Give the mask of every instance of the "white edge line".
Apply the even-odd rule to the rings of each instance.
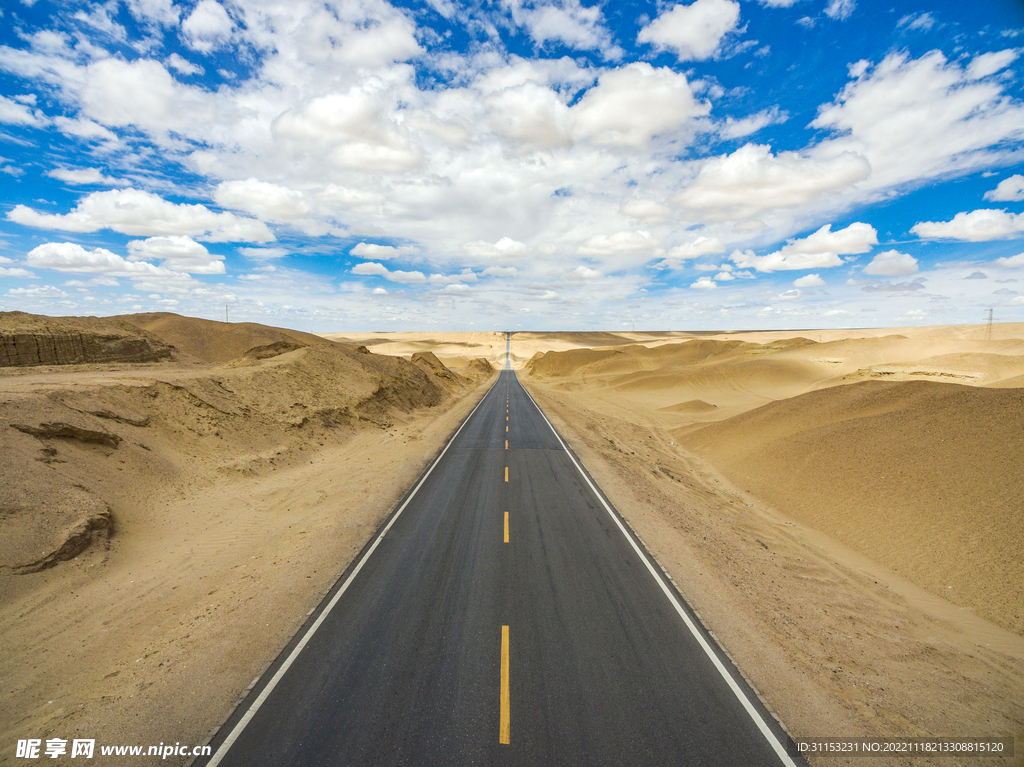
[[[654,578],[685,624],[775,752],[786,767],[798,767],[737,683],[708,643],[697,629],[690,617],[682,607],[675,595],[633,538],[627,531],[622,522],[579,464],[547,417],[525,387],[520,384],[557,439],[576,468]]]
[[[207,764],[207,767],[216,767],[227,753],[320,626],[332,610],[373,553],[383,538],[411,501],[476,411],[494,388],[500,376],[465,419],[409,495],[392,517],[328,604],[279,668],[275,674],[230,733]]]

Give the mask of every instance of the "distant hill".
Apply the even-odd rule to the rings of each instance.
[[[142,363],[173,359],[173,351],[166,341],[138,326],[115,318],[77,317],[50,317],[17,312],[1,312],[0,317],[0,367],[12,367],[120,362]]]
[[[267,346],[280,342],[295,343],[305,346],[334,345],[333,341],[305,332],[280,328],[254,323],[229,323],[182,316],[172,313],[144,313],[119,316],[114,318],[151,333],[177,349],[207,362],[222,363],[242,356],[254,347]]]

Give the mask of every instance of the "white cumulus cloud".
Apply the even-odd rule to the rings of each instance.
[[[877,241],[877,231],[868,224],[857,222],[841,230],[833,232],[830,225],[826,225],[807,237],[790,241],[778,251],[764,256],[756,256],[750,251],[735,251],[730,257],[740,268],[753,268],[761,272],[767,272],[840,266],[844,262],[838,256],[868,252]]]
[[[726,252],[726,247],[719,238],[713,237],[701,236],[690,242],[675,246],[668,251],[666,255],[670,258],[677,259],[687,259],[706,255],[722,253]]]
[[[736,250],[730,255],[730,259],[740,268],[752,268],[760,272],[767,272],[821,268],[839,267],[843,262],[836,253],[803,253],[783,254],[780,250],[765,256],[758,256],[751,250],[744,251]]]
[[[253,219],[241,218],[229,213],[217,213],[200,204],[177,204],[167,201],[152,193],[131,188],[92,193],[80,200],[74,210],[66,214],[50,214],[40,213],[24,205],[16,205],[7,215],[8,219],[17,223],[38,228],[86,233],[107,229],[134,236],[160,235],[185,235],[215,242],[248,241],[263,242],[275,240],[274,236],[262,222]]]
[[[769,145],[746,144],[731,154],[711,158],[703,163],[695,179],[670,199],[673,203],[700,216],[705,221],[753,218],[767,211],[783,208],[794,208],[810,204],[824,195],[845,190],[870,175],[871,167],[863,157],[849,151],[829,159],[817,159],[794,152],[772,153]]]
[[[379,276],[391,281],[399,283],[423,283],[427,282],[427,278],[421,271],[405,271],[399,270],[393,271],[389,270],[380,263],[370,262],[364,262],[354,266],[351,270],[353,274],[368,276]]]
[[[384,275],[388,280],[400,283],[425,283],[427,280],[426,276],[420,271],[408,271],[396,270]]]
[[[302,193],[279,185],[250,178],[243,181],[227,181],[220,183],[214,191],[214,199],[220,206],[249,213],[263,219],[285,221],[301,218],[310,213],[310,207],[305,201]]]
[[[635,231],[622,231],[607,235],[595,235],[582,242],[577,249],[577,253],[587,255],[609,255],[619,253],[628,253],[640,251],[650,251],[656,249],[660,243],[648,231],[639,230]]]
[[[171,26],[177,23],[180,17],[180,9],[173,4],[172,0],[127,0],[126,4],[132,16],[144,23],[155,25]]]
[[[870,263],[865,267],[864,272],[868,274],[882,276],[900,276],[918,273],[918,263],[916,258],[910,255],[893,250],[889,250],[876,255]]]
[[[620,206],[620,212],[626,216],[654,224],[667,222],[670,218],[672,211],[669,207],[659,202],[651,200],[630,200],[623,202]]]
[[[181,28],[186,43],[195,50],[206,53],[223,46],[230,41],[234,28],[234,24],[224,7],[215,0],[201,0],[182,23]]]
[[[984,199],[991,201],[1024,201],[1024,175],[1016,174],[1005,179],[998,184],[996,188],[985,193]]]
[[[835,20],[845,20],[852,14],[856,7],[856,0],[829,0],[825,10],[826,15]]]
[[[29,266],[71,273],[96,274],[140,278],[157,278],[174,276],[173,271],[145,262],[128,260],[104,248],[87,249],[75,243],[64,242],[62,243],[47,243],[36,247],[27,254],[26,262]]]
[[[389,270],[380,263],[370,262],[356,264],[352,269],[352,273],[360,275],[368,275],[383,276],[389,273]]]
[[[1003,84],[992,78],[974,79],[960,63],[948,62],[941,52],[933,51],[913,60],[905,52],[893,53],[874,66],[865,61],[851,71],[852,79],[838,94],[833,104],[823,105],[811,126],[836,132],[836,137],[823,142],[814,149],[815,155],[832,155],[845,150],[864,157],[870,168],[870,182],[860,185],[865,192],[906,184],[920,185],[927,179],[953,174],[960,175],[1010,157],[1010,144],[1024,137],[1024,105],[1006,95]]]
[[[1023,253],[1010,257],[1002,257],[997,259],[993,262],[995,266],[1006,268],[1024,268],[1024,253]]]
[[[36,277],[35,274],[25,269],[18,267],[0,267],[0,276],[5,277],[31,279]]]
[[[728,0],[696,0],[690,5],[678,4],[661,14],[641,30],[637,37],[637,42],[653,44],[656,48],[673,50],[680,61],[705,60],[711,57],[718,51],[725,36],[737,28],[740,14],[739,3]]]
[[[467,254],[478,257],[487,258],[515,258],[527,255],[528,249],[525,243],[517,241],[509,237],[503,237],[495,243],[480,241],[466,243],[463,247]]]
[[[833,232],[830,225],[826,225],[804,239],[790,240],[780,251],[783,255],[796,254],[812,254],[830,252],[842,255],[866,253],[878,242],[876,230],[868,224],[858,222],[850,225],[844,229]]]
[[[804,287],[818,287],[823,286],[827,283],[817,274],[809,274],[795,280],[793,283],[794,286],[799,288]]]
[[[186,75],[199,75],[204,73],[204,68],[188,60],[176,53],[172,53],[167,60],[167,65],[179,72]]]
[[[519,270],[515,267],[490,266],[483,270],[482,274],[487,276],[502,277],[513,277],[519,274]]]
[[[69,184],[78,185],[128,186],[130,182],[105,176],[98,168],[84,168],[78,169],[58,168],[47,172],[47,175]]]
[[[680,130],[688,120],[708,113],[710,108],[708,104],[696,100],[686,77],[667,68],[655,68],[644,62],[637,62],[603,73],[596,86],[588,91],[571,110],[574,137],[578,140],[587,140],[597,144],[643,148],[657,135]]]
[[[924,239],[943,239],[974,242],[981,242],[1017,236],[1024,231],[1024,215],[1010,213],[1005,210],[991,209],[981,209],[973,211],[957,213],[952,220],[944,222],[919,222],[910,229],[912,233]]]
[[[1014,62],[1019,56],[1019,51],[1012,49],[989,52],[977,56],[970,62],[967,72],[968,79],[975,80],[990,76],[1004,69]]]
[[[420,165],[422,158],[410,140],[409,130],[392,115],[388,96],[380,92],[378,85],[371,82],[361,87],[354,87],[345,92],[335,92],[315,98],[295,109],[288,110],[276,118],[272,126],[273,133],[291,155],[304,159],[314,157],[321,163],[324,158],[339,168],[391,172],[409,171]]]
[[[623,52],[613,42],[610,33],[605,26],[600,4],[585,7],[577,0],[557,0],[553,2],[533,2],[529,0],[506,0],[505,4],[509,9],[515,22],[526,29],[535,43],[541,46],[554,41],[578,50],[601,50],[607,58],[616,58]]]
[[[0,96],[0,123],[38,127],[45,125],[47,121],[38,113],[27,106],[10,99],[4,96]]]
[[[32,298],[36,299],[55,298],[67,298],[68,294],[54,286],[47,285],[27,288],[15,288],[7,290],[7,295],[16,298]]]
[[[206,247],[187,236],[161,236],[141,240],[129,241],[128,246],[128,261],[160,260],[163,266],[173,271],[195,274],[225,274],[225,269],[222,257],[210,254]]]
[[[350,253],[355,256],[370,259],[387,259],[398,258],[411,255],[415,255],[419,252],[418,248],[414,246],[402,246],[398,247],[381,245],[363,242],[360,242],[351,249]]]
[[[580,265],[569,272],[564,273],[561,277],[562,280],[573,282],[576,281],[582,281],[599,279],[605,276],[600,270],[590,268],[584,265]]]

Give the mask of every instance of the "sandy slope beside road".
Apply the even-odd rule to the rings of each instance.
[[[482,394],[464,398],[442,414],[425,413],[386,433],[363,432],[340,444],[297,456],[292,467],[229,481],[188,473],[148,505],[146,518],[116,532],[109,554],[89,552],[63,567],[17,578],[33,580],[0,607],[4,651],[0,671],[4,691],[3,718],[4,765],[17,737],[95,737],[102,743],[153,744],[160,742],[202,743],[231,708],[236,698],[288,640],[381,522]]]
[[[4,536],[0,574],[0,764],[16,764],[14,745],[21,738],[95,738],[98,745],[202,744],[251,681],[279,651],[492,382],[495,371],[473,365],[474,379],[457,377],[428,355],[409,362],[326,343],[297,348],[289,342],[217,366],[202,362],[9,368],[0,375],[0,454],[8,482],[0,491],[0,523]],[[61,542],[75,541],[83,522],[96,525],[107,519],[113,525],[97,529],[70,561]],[[182,764],[175,760],[135,759],[139,763]]]
[[[1008,763],[1024,765],[1024,638],[974,614],[969,598],[955,604],[924,589],[935,586],[921,574],[940,570],[982,602],[1004,626],[1014,626],[1021,607],[1014,576],[1020,537],[1013,508],[1015,472],[985,460],[986,445],[969,471],[990,473],[958,489],[955,474],[934,475],[944,457],[911,448],[915,432],[931,439],[937,429],[975,443],[994,427],[1010,429],[1003,443],[1018,465],[1021,446],[1009,438],[1022,411],[1015,391],[982,390],[933,381],[969,380],[995,387],[1011,387],[1024,367],[1021,341],[974,341],[970,334],[933,329],[923,340],[880,331],[862,339],[800,340],[779,333],[756,345],[742,339],[701,339],[684,348],[658,342],[549,355],[526,366],[521,379],[569,440],[610,497],[795,736],[1013,735],[1018,739],[1018,755]],[[857,516],[857,477],[879,468],[881,462],[897,476],[931,477],[931,495],[912,483],[902,484],[883,512],[904,514],[912,498],[924,505],[908,510],[927,515],[916,530],[945,542],[939,553],[899,544],[915,531],[909,515],[884,528],[888,552],[908,557],[898,573],[865,555],[863,532],[879,523],[876,515]],[[971,524],[971,508],[944,510],[952,493],[991,504],[974,511],[975,550],[956,546],[957,524]],[[876,396],[856,407],[851,397],[863,386],[889,389],[896,397],[895,416],[871,412]],[[850,547],[826,535],[830,515],[841,520]],[[903,760],[898,764],[957,764],[954,758]],[[995,557],[989,565],[971,569],[981,555]],[[831,759],[820,764],[858,764],[861,760]],[[828,431],[829,416],[839,432]],[[985,764],[975,757],[960,763]]]
[[[667,429],[603,412],[581,393],[564,394],[527,382],[527,386],[614,503],[790,731],[799,737],[879,736],[1013,735],[1024,744],[1024,640],[996,626],[976,620],[804,524],[796,523],[734,486],[713,468],[681,452]],[[1019,751],[1016,760],[871,760],[871,764],[1023,764]],[[812,764],[859,764],[864,760],[818,759]]]

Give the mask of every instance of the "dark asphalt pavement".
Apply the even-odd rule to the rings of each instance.
[[[686,626],[693,617],[657,571],[622,530],[510,369],[505,370],[376,543],[371,543],[321,607],[213,740],[214,757],[196,763],[238,767],[279,765],[792,765],[778,754],[785,736],[704,631]],[[507,678],[507,744],[501,743],[502,680]],[[507,676],[502,674],[502,626],[508,626]]]

